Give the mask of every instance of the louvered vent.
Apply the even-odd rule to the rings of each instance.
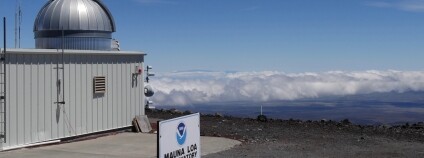
[[[106,91],[106,78],[103,76],[97,76],[95,77],[94,78],[94,93],[105,93]]]

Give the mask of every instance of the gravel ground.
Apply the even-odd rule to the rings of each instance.
[[[207,136],[224,137],[238,140],[244,143],[241,145],[229,150],[206,156],[206,158],[239,157],[344,157],[420,157],[424,157],[424,126],[423,122],[415,124],[398,126],[364,126],[351,124],[348,120],[337,122],[329,120],[311,121],[289,120],[277,120],[269,119],[264,122],[249,118],[238,118],[217,114],[215,115],[201,115],[201,135]],[[166,119],[178,117],[192,112],[183,112],[173,109],[171,110],[155,110],[146,112],[149,118],[155,118]]]

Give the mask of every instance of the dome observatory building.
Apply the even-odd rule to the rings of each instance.
[[[36,47],[38,49],[62,49],[62,47],[65,49],[90,50],[111,50],[112,33],[116,31],[115,25],[111,12],[98,0],[50,0],[40,11],[34,23],[34,32]]]
[[[145,108],[149,107],[146,95],[151,97],[150,87],[145,88],[144,71],[144,58],[146,54],[136,51],[120,51],[119,43],[113,39],[113,33],[117,31],[112,14],[101,0],[49,0],[40,10],[35,19],[33,30],[35,42],[35,49],[11,49],[1,46],[0,81],[0,151],[35,145],[42,143],[57,142],[65,138],[128,127],[132,126],[132,121],[135,116],[145,115]]]

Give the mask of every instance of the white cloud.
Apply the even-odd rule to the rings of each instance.
[[[370,1],[365,4],[367,5],[376,7],[389,8],[393,8],[406,11],[417,12],[424,12],[424,0],[397,0],[395,1]]]
[[[304,73],[290,74],[279,72],[267,71],[269,72],[238,72],[234,73],[214,72],[181,72],[160,74],[156,77],[152,79],[150,84],[154,87],[156,93],[151,99],[159,105],[186,105],[216,102],[243,101],[253,101],[292,100],[306,98],[315,98],[325,96],[338,96],[360,94],[365,94],[377,92],[396,92],[419,91],[424,91],[424,72],[418,71],[409,71],[405,72],[399,71],[373,71],[351,72],[336,71],[321,73]]]

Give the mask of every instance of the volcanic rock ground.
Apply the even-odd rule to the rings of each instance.
[[[309,121],[268,119],[265,123],[251,118],[239,118],[217,114],[215,115],[201,115],[201,136],[207,136],[224,137],[239,140],[242,144],[232,149],[218,153],[206,156],[208,158],[237,157],[343,157],[411,157],[424,158],[424,125],[422,122],[414,124],[408,124],[397,126],[390,126],[386,125],[378,126],[364,126],[351,124],[348,119],[338,122],[327,120]],[[169,119],[192,113],[188,111],[184,112],[174,109],[170,110],[155,110],[146,112],[149,118]]]

